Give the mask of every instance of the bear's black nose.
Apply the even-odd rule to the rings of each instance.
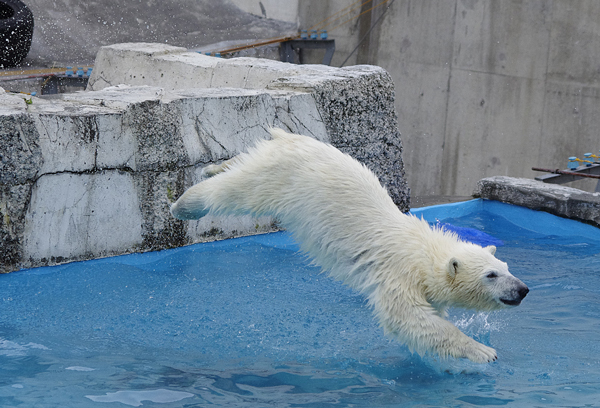
[[[529,289],[526,285],[521,282],[517,286],[514,290],[510,292],[510,298],[500,298],[500,301],[505,304],[511,306],[518,306],[526,295],[529,293]]]
[[[529,290],[527,286],[524,286],[518,290],[518,294],[520,298],[521,299],[522,299],[528,294]]]

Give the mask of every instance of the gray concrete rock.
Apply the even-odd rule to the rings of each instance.
[[[600,227],[600,193],[590,193],[577,189],[564,186],[549,184],[534,180],[501,176],[483,178],[478,183],[473,195],[477,197],[500,201],[550,213],[559,216],[573,219]]]
[[[370,66],[359,66],[350,68],[341,69],[335,74],[341,78],[315,84],[314,94],[332,144],[362,162],[374,172],[389,192],[396,205],[405,212],[410,209],[410,191],[406,182],[403,162],[401,157],[402,151],[402,144],[397,122],[397,116],[394,107],[395,94],[392,79],[383,69]],[[369,73],[361,76],[360,73]]]
[[[116,44],[101,48],[88,86],[88,90],[99,90],[121,84],[160,86],[168,90],[180,89],[187,83],[200,88],[215,88],[232,87],[245,89],[278,90],[298,95],[309,94],[311,100],[305,100],[302,106],[293,106],[294,113],[305,112],[305,118],[290,124],[288,118],[282,121],[292,129],[307,121],[314,122],[315,114],[321,118],[331,143],[335,146],[357,158],[373,170],[388,188],[395,203],[404,211],[409,210],[409,190],[404,177],[404,168],[401,158],[402,147],[394,105],[395,99],[393,80],[382,68],[371,66],[357,66],[339,69],[321,65],[297,65],[269,60],[250,58],[221,59],[188,52],[184,49],[163,44]],[[248,111],[243,117],[249,118],[257,113]],[[297,132],[310,134],[304,126]],[[222,117],[233,115],[225,109]],[[279,108],[277,118],[286,111]],[[235,105],[228,103],[229,108],[238,109]]]
[[[23,241],[24,263],[29,266],[41,264],[52,264],[90,257],[101,257],[141,249],[142,217],[139,197],[136,191],[132,174],[115,170],[90,173],[79,173],[65,172],[44,175],[37,180],[33,187],[26,216]]]
[[[301,69],[290,64],[244,58],[225,60],[187,53],[175,47],[151,44],[127,44],[108,47],[96,65],[111,68],[97,70],[96,90],[58,96],[51,99],[33,97],[28,105],[22,98],[12,95],[0,100],[0,135],[4,142],[0,149],[0,235],[3,251],[0,257],[0,271],[7,272],[21,268],[173,247],[199,242],[277,230],[276,220],[266,217],[206,217],[198,221],[186,222],[173,219],[169,211],[170,204],[192,185],[200,181],[200,171],[206,165],[228,159],[244,151],[261,139],[269,138],[268,128],[279,127],[331,143],[362,161],[377,173],[401,209],[408,210],[408,196],[401,157],[402,148],[394,107],[394,90],[390,76],[377,66],[340,69],[315,66]],[[151,72],[157,60],[165,75],[127,75],[130,64],[136,64],[137,72]],[[240,88],[221,87],[229,76]]]
[[[31,117],[22,112],[16,112],[12,114],[0,114],[0,185],[11,185],[27,183],[33,180],[43,165],[42,152],[40,145],[40,136],[34,123]]]

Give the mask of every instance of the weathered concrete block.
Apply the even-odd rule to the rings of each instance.
[[[107,47],[101,47],[96,56],[97,61],[105,61],[108,65],[108,67],[94,65],[93,73],[88,82],[88,90],[97,90],[112,86],[111,81],[117,74],[119,79],[114,85],[125,83],[133,85],[141,85],[147,83],[146,81],[152,81],[156,83],[164,77],[165,73],[160,64],[156,64],[156,58],[167,54],[177,54],[186,53],[186,49],[165,44],[143,43],[123,43],[114,45]],[[113,70],[109,69],[112,62],[118,69]],[[152,69],[140,70],[140,67],[150,67],[152,65]],[[178,78],[189,78],[189,76],[181,76]],[[173,64],[167,64],[168,67]]]
[[[88,174],[75,174],[67,172],[46,175],[38,180],[32,190],[32,194],[25,220],[23,264],[33,266],[40,262],[58,263],[68,260],[77,259],[87,254],[97,257],[123,253],[123,248],[138,249],[142,241],[142,217],[140,213],[140,205],[131,174],[114,170]]]
[[[282,78],[269,85],[269,89],[287,89],[311,92],[314,96],[331,144],[362,162],[376,174],[388,190],[392,198],[402,211],[408,211],[410,192],[404,177],[404,167],[401,156],[402,146],[394,104],[395,94],[392,80],[388,73],[378,67],[368,66],[357,66],[335,70],[335,75],[330,76],[327,81],[318,81],[318,77],[306,75],[288,78]]]
[[[394,90],[390,76],[380,68],[367,66],[339,69],[327,67],[298,67],[290,64],[247,58],[222,60],[164,45],[122,44],[102,49],[95,71],[94,91],[64,95],[51,99],[33,98],[31,105],[16,97],[0,99],[0,135],[5,143],[0,148],[0,235],[3,251],[0,257],[0,272],[137,251],[155,250],[198,242],[276,230],[276,221],[268,217],[207,217],[199,221],[185,222],[173,219],[169,212],[170,204],[190,186],[200,181],[200,171],[205,165],[225,160],[245,151],[259,140],[269,137],[268,127],[279,127],[329,142],[359,159],[377,173],[401,209],[408,210],[408,195],[401,156],[402,149],[394,107]]]
[[[32,184],[30,181],[25,184],[18,184],[12,185],[0,184],[0,243],[1,247],[0,254],[0,272],[5,272],[17,269],[23,264],[23,244],[25,219],[25,215],[31,194]]]
[[[318,67],[301,67],[291,64],[285,64],[266,59],[246,58],[223,59],[208,56],[164,44],[155,44],[135,43],[133,44],[119,44],[102,47],[98,54],[93,72],[88,83],[88,90],[99,90],[120,84],[137,85],[159,85],[163,88],[171,90],[194,88],[221,88],[262,89],[272,81],[284,75],[296,75],[301,73],[321,71]]]
[[[21,184],[32,181],[36,176],[43,164],[42,151],[40,144],[40,137],[34,122],[31,117],[21,112],[17,111],[12,113],[0,113],[0,185],[12,185]]]
[[[8,94],[5,92],[4,88],[0,87],[0,115],[9,115],[16,114],[27,111],[27,105],[26,101],[24,97],[18,95]]]
[[[182,87],[181,78],[187,78],[191,86],[216,88],[227,87],[279,90],[298,93],[307,93],[316,99],[316,106],[333,145],[361,160],[374,171],[388,188],[395,202],[406,212],[409,207],[408,201],[409,191],[404,176],[404,167],[400,158],[402,148],[394,106],[395,100],[393,82],[388,73],[378,67],[368,66],[358,66],[338,69],[321,65],[297,65],[262,59],[248,58],[221,59],[194,53],[186,53],[175,47],[151,44],[145,52],[146,44],[137,44],[128,52],[128,43],[103,47],[88,86],[89,90],[99,90],[104,87],[122,84],[135,85],[143,84],[155,86],[159,85],[165,89],[178,89]],[[125,60],[131,66],[136,66],[137,76],[125,75],[126,69],[115,62]],[[161,78],[158,82],[148,70],[157,70],[166,59],[173,64],[168,68],[161,68]],[[229,117],[229,111],[221,116],[216,112],[217,117]]]
[[[50,111],[33,116],[39,135],[39,144],[44,158],[41,173],[54,173],[64,171],[82,172],[92,170],[95,166],[98,132],[97,124],[93,115],[73,115],[69,113]]]
[[[477,197],[500,201],[550,213],[559,216],[577,220],[600,227],[600,193],[590,193],[569,187],[544,183],[536,180],[499,176],[483,179],[479,181],[473,195]]]

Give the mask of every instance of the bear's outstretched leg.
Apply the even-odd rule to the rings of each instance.
[[[413,335],[411,339],[407,339],[403,336],[398,336],[399,340],[403,340],[412,350],[411,343],[414,345],[414,350],[419,352],[422,356],[423,351],[431,351],[443,357],[466,358],[476,363],[488,363],[497,360],[497,352],[492,348],[478,342],[461,332],[458,328],[448,321],[438,316],[428,316],[426,320],[421,320],[418,325],[412,328],[411,333]]]
[[[171,214],[177,218],[184,220],[192,220],[201,218],[207,215],[209,211],[210,203],[206,202],[206,198],[210,191],[214,191],[219,185],[213,183],[205,184],[207,179],[211,179],[215,176],[225,172],[235,163],[235,157],[219,164],[209,165],[203,168],[201,172],[201,179],[205,181],[198,184],[187,190],[177,202],[171,206]]]
[[[433,352],[442,357],[466,358],[476,363],[488,363],[497,360],[496,350],[478,342],[467,336],[451,323],[438,315],[437,311],[430,306],[423,303],[422,299],[406,290],[407,285],[398,284],[386,286],[382,285],[374,290],[369,297],[369,301],[385,333],[391,335],[408,346],[410,350],[422,355],[428,352]],[[394,298],[394,302],[389,301]]]
[[[219,192],[221,196],[229,196],[231,193],[228,188],[233,183],[223,182],[220,180],[215,182],[215,176],[220,175],[221,177],[225,176],[226,170],[230,169],[236,162],[237,156],[219,164],[209,165],[203,168],[201,172],[201,178],[203,181],[186,190],[182,196],[171,206],[171,212],[174,217],[184,220],[192,220],[201,218],[207,215],[210,209],[215,209],[214,199],[212,202],[209,198]],[[226,179],[232,179],[231,175],[227,174]],[[245,176],[243,173],[239,175],[243,178]],[[234,175],[233,179],[237,178]]]
[[[247,154],[242,154],[220,164],[206,166],[201,173],[202,181],[186,190],[182,196],[171,206],[171,213],[176,218],[186,220],[198,219],[205,216],[211,211],[216,214],[242,214],[253,213],[257,215],[266,214],[261,209],[260,202],[266,200],[266,193],[272,185],[274,169],[276,160],[267,159],[263,160],[258,160],[251,166],[241,162],[243,157],[247,157]],[[276,187],[269,196],[278,196],[281,190]]]

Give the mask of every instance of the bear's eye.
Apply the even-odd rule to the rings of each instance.
[[[492,271],[487,274],[487,278],[492,279],[497,278],[498,276],[497,272]]]

